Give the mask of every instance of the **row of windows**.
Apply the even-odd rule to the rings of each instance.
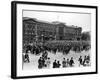
[[[55,31],[55,28],[50,26],[51,27],[47,26],[43,26],[39,25],[41,26],[37,25],[37,29],[40,30],[53,31]],[[36,25],[29,24],[25,24],[24,26],[24,30],[32,30],[36,29]]]
[[[37,23],[38,26],[50,27],[54,28],[56,26],[52,24],[41,23]]]
[[[26,30],[29,29],[27,30],[31,29],[35,29],[35,26],[37,25],[33,24],[24,24],[23,26]]]
[[[42,31],[38,30],[37,33],[39,35],[43,35],[41,34],[48,35],[55,35],[56,33],[57,32],[46,31]],[[26,30],[25,32],[24,30],[24,34],[36,34],[36,31],[31,31],[33,30],[29,31],[31,30]]]
[[[41,36],[43,34],[45,36],[51,36],[52,34],[52,36],[56,35],[56,33],[48,32],[39,31],[38,30],[37,35]],[[81,36],[81,34],[76,35],[78,34],[76,34],[66,33],[64,34],[58,34],[58,36],[59,36],[72,37]],[[25,35],[32,36],[30,35],[35,36],[36,34],[36,32],[25,32],[24,35]]]
[[[48,26],[43,27],[43,26],[39,26],[39,27],[37,27],[37,30],[41,30],[42,32],[41,33],[43,32],[43,29],[48,34],[48,32],[50,32],[49,34],[52,35],[53,32],[55,32],[56,30],[55,28],[50,28]],[[66,33],[80,34],[81,32],[80,30],[76,30],[76,29],[67,29],[67,28],[64,30],[64,32],[59,29],[60,30],[59,33],[63,33],[66,32]],[[31,32],[31,31],[35,30],[35,26],[32,25],[32,24],[25,24],[26,27],[24,28],[25,32],[28,32],[28,31]],[[33,32],[32,34],[34,34]],[[51,33],[52,32],[52,33]],[[27,34],[27,33],[26,33]],[[29,34],[30,34],[30,33]]]
[[[36,29],[42,30],[51,31],[55,31],[57,29],[46,26],[38,26],[38,28]]]

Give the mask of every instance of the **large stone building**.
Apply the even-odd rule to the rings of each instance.
[[[71,26],[64,24],[66,23],[59,22],[55,21],[57,22],[48,22],[39,20],[32,18],[28,18],[24,17],[23,20],[23,42],[26,43],[32,43],[36,41],[40,42],[46,40],[44,41],[59,40],[80,40],[81,36],[81,33],[82,29],[83,28],[79,27],[72,25]]]

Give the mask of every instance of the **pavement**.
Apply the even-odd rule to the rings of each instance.
[[[74,67],[82,67],[84,66],[79,66],[79,64],[78,60],[81,55],[83,60],[85,55],[90,55],[91,57],[91,50],[87,51],[84,51],[77,53],[79,52],[70,51],[69,54],[65,55],[67,54],[63,55],[61,52],[57,52],[56,54],[51,53],[53,52],[48,52],[48,57],[50,57],[50,59],[51,63],[49,68],[52,68],[53,65],[52,65],[55,59],[58,61],[59,60],[62,65],[63,58],[67,59],[65,60],[69,59],[69,61],[72,56],[74,60],[74,63],[75,61]],[[29,53],[29,58],[30,60],[29,64],[28,62],[23,63],[23,64],[22,67],[23,65],[23,70],[31,70],[38,69],[38,59],[41,57],[42,53],[40,55],[36,55]],[[59,67],[62,68],[62,67],[63,66]]]

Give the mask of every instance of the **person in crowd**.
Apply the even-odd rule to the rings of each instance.
[[[71,57],[70,62],[70,66],[72,67],[74,63],[73,57]]]
[[[67,67],[66,66],[67,60],[66,62],[65,58],[63,58],[62,65],[63,68]]]
[[[47,59],[48,55],[48,53],[46,49],[45,51],[45,59]]]
[[[46,67],[45,60],[46,59],[42,58],[42,67]]]
[[[42,57],[40,57],[38,61],[38,68],[41,69],[42,67]]]
[[[25,57],[25,61],[28,61],[28,64],[30,62],[28,52],[26,52]]]
[[[90,64],[90,57],[85,55],[84,57],[83,66],[89,66]]]
[[[39,54],[38,53],[37,46],[35,46],[35,55]]]
[[[48,54],[48,52],[46,51],[44,51],[42,55],[42,56],[46,61]]]
[[[35,52],[35,46],[33,44],[32,49],[32,54],[36,53]]]
[[[80,56],[79,60],[78,58],[79,63],[79,67],[81,65],[83,65],[82,61],[83,63],[82,56]]]
[[[69,67],[70,66],[70,62],[68,58],[66,62],[66,67]]]
[[[56,59],[53,63],[53,68],[56,68],[57,66],[57,64]]]
[[[87,60],[91,61],[90,60],[90,55],[88,55],[87,58]]]
[[[87,56],[87,62],[86,60],[87,66],[90,66],[90,55]]]
[[[54,54],[56,54],[56,48],[53,49]]]
[[[46,67],[49,68],[51,63],[50,58],[48,57],[45,63],[46,63]]]
[[[26,48],[27,51],[31,50],[30,51],[32,50],[32,46],[31,45],[27,45]]]
[[[59,61],[57,61],[57,65],[56,68],[60,68],[61,65]]]
[[[86,66],[87,56],[85,54],[83,62],[83,66]]]

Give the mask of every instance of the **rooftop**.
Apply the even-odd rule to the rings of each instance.
[[[67,25],[63,22],[57,21],[50,22],[41,20],[39,20],[35,18],[23,17],[24,22],[25,21],[29,21],[31,23],[37,22],[42,23],[51,24],[56,25],[61,24],[62,25],[63,24],[65,26],[75,28],[80,28],[80,27],[73,25]]]

